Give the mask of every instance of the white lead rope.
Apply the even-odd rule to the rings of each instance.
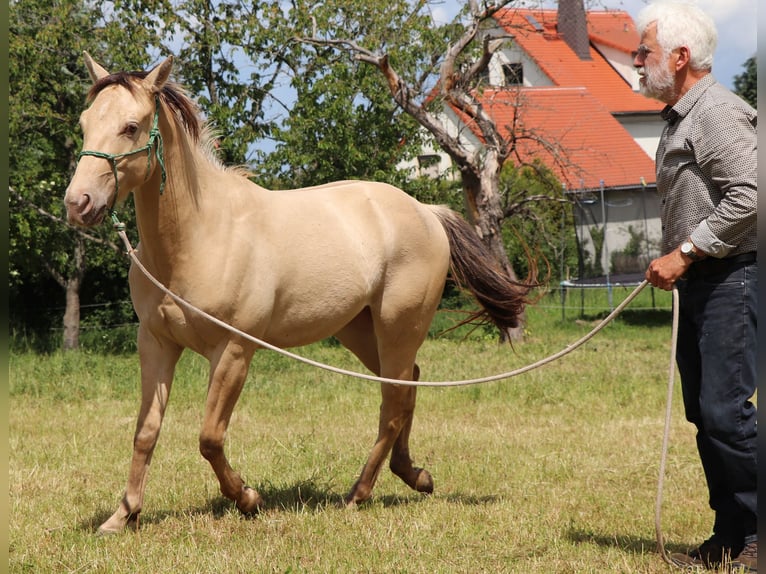
[[[126,247],[128,255],[137,266],[154,285],[179,304],[247,340],[297,361],[335,373],[375,382],[412,386],[446,387],[465,386],[505,379],[525,373],[554,361],[577,349],[592,338],[624,310],[649,283],[645,280],[637,286],[633,292],[590,332],[577,341],[558,352],[534,363],[508,372],[479,378],[454,381],[412,381],[386,378],[355,372],[321,363],[280,348],[240,330],[203,311],[172,292],[153,276],[139,260],[121,224],[115,228]],[[658,551],[666,562],[673,564],[665,551],[661,529],[661,505],[670,426],[671,406],[675,368],[675,354],[677,343],[678,317],[678,291],[673,288],[673,322],[670,364],[665,419],[655,511],[655,526]]]
[[[670,359],[664,428],[655,507],[655,529],[657,545],[657,550],[665,562],[675,566],[665,549],[661,528],[661,514],[664,480],[671,421],[671,410],[675,372],[675,358],[677,346],[679,315],[679,295],[677,287],[673,287],[673,297],[672,312],[673,316],[671,342]]]
[[[298,355],[269,343],[242,331],[207,313],[172,292],[160,282],[145,268],[136,255],[123,229],[117,229],[118,233],[125,244],[129,255],[132,260],[153,284],[180,305],[192,311],[201,315],[215,324],[226,329],[251,342],[303,363],[335,373],[376,382],[413,386],[446,387],[474,385],[513,377],[525,373],[554,361],[575,350],[593,337],[617,316],[649,283],[645,280],[617,307],[590,332],[577,341],[558,352],[534,363],[511,371],[495,375],[472,379],[453,381],[412,381],[388,378],[351,371],[329,365]]]

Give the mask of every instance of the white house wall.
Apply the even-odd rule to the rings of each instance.
[[[662,131],[665,124],[664,120],[657,114],[650,116],[643,114],[621,114],[614,116],[642,149],[653,159],[656,157],[656,152]],[[655,174],[648,174],[647,177],[651,176],[653,178]]]

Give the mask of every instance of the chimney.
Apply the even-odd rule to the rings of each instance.
[[[559,35],[570,47],[581,60],[591,60],[589,48],[590,42],[587,27],[587,23],[583,0],[559,0],[558,5],[558,19],[557,30]]]

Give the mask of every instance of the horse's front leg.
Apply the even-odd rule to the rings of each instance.
[[[200,452],[211,465],[219,481],[222,494],[235,502],[238,509],[245,514],[256,512],[261,508],[263,501],[260,495],[253,489],[245,485],[240,475],[231,468],[224,452],[224,440],[231,416],[246,379],[253,352],[252,348],[242,346],[235,342],[229,341],[216,356],[211,359],[211,372],[203,423],[199,439]]]
[[[121,532],[129,522],[135,521],[137,527],[138,516],[142,508],[146,476],[158,438],[171,389],[176,364],[182,352],[182,348],[166,341],[162,344],[143,328],[139,327],[138,342],[141,370],[142,397],[133,444],[133,453],[126,490],[117,511],[99,527],[99,533],[104,534]]]

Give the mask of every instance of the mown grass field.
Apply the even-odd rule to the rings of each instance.
[[[670,337],[669,294],[656,293],[655,305],[664,310],[631,310],[582,348],[555,363],[514,379],[474,386],[443,389],[420,388],[411,448],[414,459],[433,473],[436,491],[429,497],[413,492],[384,468],[371,501],[353,512],[337,506],[359,472],[377,432],[378,384],[328,374],[264,351],[258,354],[230,427],[226,449],[233,467],[267,499],[264,513],[247,520],[221,495],[211,469],[198,453],[197,438],[205,395],[207,364],[194,354],[185,354],[179,366],[167,416],[150,472],[139,531],[108,537],[95,536],[96,527],[114,511],[125,486],[139,396],[138,357],[80,353],[41,355],[15,353],[10,356],[10,572],[202,573],[206,572],[565,573],[586,572],[663,573],[669,570],[655,551],[654,511],[666,395]],[[423,380],[465,379],[512,370],[564,348],[592,328],[595,313],[579,320],[579,294],[563,323],[556,295],[529,309],[527,340],[511,349],[488,338],[428,340],[419,357]],[[712,520],[691,427],[684,419],[677,383],[663,510],[663,529],[669,550],[683,550],[707,537]],[[355,370],[358,364],[340,347],[321,343],[301,350],[302,355]],[[648,289],[634,304],[634,308],[651,307]]]

